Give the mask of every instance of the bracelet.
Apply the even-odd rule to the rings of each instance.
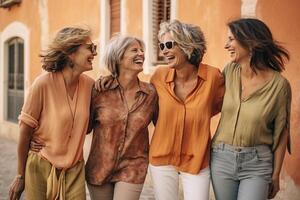
[[[19,174],[14,177],[17,179],[24,179],[23,175]]]

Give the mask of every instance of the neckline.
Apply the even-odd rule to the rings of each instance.
[[[272,77],[263,84],[251,93],[245,98],[242,98],[242,91],[241,74],[241,67],[239,67],[239,86],[240,96],[239,94],[240,100],[241,102],[245,102],[252,98],[256,94],[260,91],[267,87],[270,83],[274,81],[277,76],[277,74],[275,70]]]
[[[77,103],[79,91],[80,81],[80,77],[82,76],[79,76],[79,77],[75,91],[73,95],[73,98],[71,98],[71,97],[67,91],[67,89],[63,73],[61,71],[62,81],[62,82],[64,86],[64,90],[66,102],[69,108],[70,113],[72,121],[72,129],[73,129],[75,118],[76,113],[77,109]],[[74,109],[74,113],[72,107],[72,106],[73,104],[75,108]]]

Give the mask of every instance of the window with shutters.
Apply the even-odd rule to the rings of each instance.
[[[159,43],[158,39],[157,35],[158,36],[159,27],[160,23],[165,21],[169,21],[171,16],[171,0],[153,0],[152,9],[152,20],[153,42],[153,47],[154,59],[154,63],[164,63],[164,60],[160,50],[159,51],[159,47],[158,43]]]
[[[110,38],[115,34],[120,32],[120,0],[110,0]]]
[[[21,110],[24,100],[24,41],[20,38],[13,38],[7,42],[6,46],[7,52],[7,82],[8,80],[7,87],[7,107],[6,105],[7,111],[6,121],[17,122],[18,115],[20,114]]]

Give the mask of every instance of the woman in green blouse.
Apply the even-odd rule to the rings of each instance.
[[[269,198],[273,198],[279,190],[279,175],[287,146],[290,153],[289,142],[289,130],[291,95],[291,90],[289,82],[280,74],[284,69],[284,61],[289,59],[289,55],[287,51],[274,40],[272,34],[267,26],[261,21],[257,19],[240,19],[228,23],[228,40],[225,46],[229,53],[232,61],[224,68],[223,74],[225,78],[226,88],[222,110],[222,116],[216,133],[214,137],[213,142],[211,165],[212,181],[216,199],[227,200],[263,200]]]

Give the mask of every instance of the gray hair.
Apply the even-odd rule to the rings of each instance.
[[[119,71],[118,69],[124,54],[126,50],[132,43],[136,41],[141,45],[144,50],[145,46],[145,45],[143,41],[135,37],[129,36],[116,35],[111,39],[109,43],[106,47],[103,58],[104,63],[107,68],[111,73],[113,77],[118,77],[119,75]]]
[[[160,25],[160,29],[158,35],[158,39],[161,40],[163,36],[167,33],[170,33],[174,40],[177,44],[180,49],[186,54],[188,59],[190,63],[198,67],[199,63],[201,62],[204,55],[206,51],[206,43],[204,35],[199,26],[198,26],[191,24],[183,23],[177,20],[173,20],[169,22],[162,22]]]

